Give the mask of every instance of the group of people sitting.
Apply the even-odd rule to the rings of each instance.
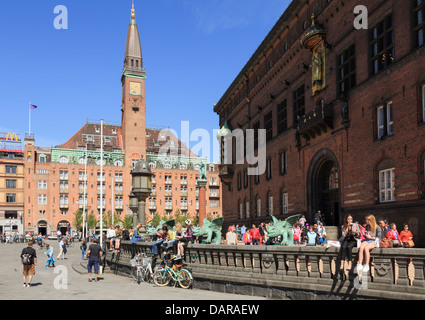
[[[388,224],[385,220],[376,221],[375,215],[367,215],[364,225],[354,221],[351,215],[344,216],[344,223],[342,227],[342,235],[339,241],[341,245],[338,259],[341,261],[340,267],[340,271],[344,270],[345,259],[348,258],[348,264],[346,270],[350,271],[352,267],[352,249],[356,246],[359,248],[357,270],[366,272],[370,270],[370,251],[376,247],[414,247],[413,236],[407,223],[403,225],[403,229],[399,234],[395,223]],[[386,246],[386,242],[391,245]]]
[[[162,244],[166,245],[166,249],[171,248],[173,249],[173,258],[177,260],[182,259],[184,255],[184,245],[189,242],[194,242],[193,229],[190,218],[185,221],[185,227],[183,228],[182,224],[178,222],[175,227],[175,231],[170,228],[165,223],[156,233],[153,239],[154,240],[152,248],[152,252],[155,256],[155,257],[159,255],[160,247]]]

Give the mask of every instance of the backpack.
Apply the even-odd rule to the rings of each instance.
[[[22,257],[22,261],[23,265],[31,265],[32,263],[31,259],[32,255],[27,253],[25,254],[23,254]]]

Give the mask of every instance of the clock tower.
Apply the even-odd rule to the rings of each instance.
[[[131,165],[134,160],[146,159],[146,121],[145,117],[146,113],[145,102],[145,82],[146,76],[144,68],[139,33],[135,18],[134,3],[131,12],[131,18],[128,30],[125,54],[124,65],[121,78],[122,86],[122,104],[121,108],[122,114],[122,139],[123,151],[125,155],[126,166]]]

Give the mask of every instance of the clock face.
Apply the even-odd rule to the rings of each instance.
[[[130,94],[132,95],[141,96],[141,83],[135,82],[130,82]]]

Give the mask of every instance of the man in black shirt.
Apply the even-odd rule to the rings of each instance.
[[[35,268],[37,265],[37,258],[35,249],[32,248],[34,242],[30,241],[29,241],[27,247],[23,249],[20,257],[23,264],[23,287],[30,287],[32,279],[35,274]],[[28,277],[28,284],[26,281],[26,277]]]
[[[96,238],[93,239],[93,244],[90,245],[88,250],[87,252],[88,262],[88,266],[89,282],[93,281],[92,280],[92,268],[94,265],[95,277],[95,282],[99,281],[98,280],[99,266],[99,261],[102,256],[102,250],[99,244],[98,245],[99,240]]]

